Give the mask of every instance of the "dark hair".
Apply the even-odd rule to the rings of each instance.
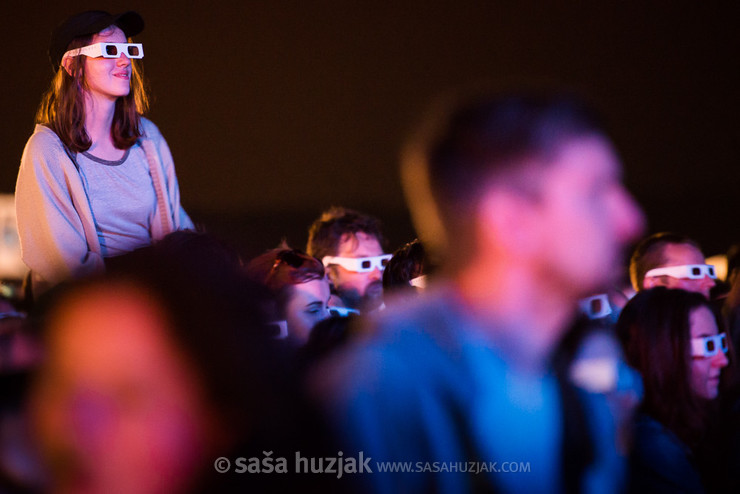
[[[323,359],[331,353],[345,345],[352,338],[351,329],[358,321],[358,316],[351,314],[348,316],[332,316],[316,323],[310,333],[307,342],[299,351],[299,365],[305,366],[313,364]]]
[[[64,306],[71,296],[88,293],[102,286],[129,286],[140,290],[159,305],[167,316],[170,340],[182,351],[201,379],[209,400],[229,429],[235,431],[269,417],[278,398],[275,389],[279,367],[279,351],[267,332],[263,304],[268,297],[264,288],[248,279],[239,264],[229,257],[222,257],[214,247],[214,240],[206,234],[184,232],[152,245],[118,257],[103,276],[60,286],[45,294],[44,313],[53,313]]]
[[[280,247],[266,252],[250,261],[246,266],[246,272],[249,278],[267,288],[277,302],[277,317],[282,317],[283,309],[291,295],[291,289],[295,285],[314,280],[319,280],[325,277],[324,265],[317,259],[299,250],[286,247]]]
[[[706,428],[707,402],[695,394],[691,386],[691,335],[690,316],[694,310],[703,307],[715,314],[708,300],[701,294],[682,290],[657,287],[641,291],[630,300],[621,312],[616,328],[628,363],[642,374],[645,393],[642,406],[643,411],[675,433],[679,438],[692,448],[697,445]],[[719,329],[723,331],[722,321],[715,316]],[[723,368],[722,376],[724,383],[727,374]],[[731,353],[727,356],[732,360]]]
[[[383,271],[383,286],[384,292],[389,292],[395,289],[413,288],[409,281],[426,273],[426,260],[424,248],[420,241],[417,239],[406,244],[395,251],[391,259]]]
[[[649,236],[639,242],[635,248],[631,257],[629,269],[631,281],[634,289],[638,291],[644,289],[644,282],[645,274],[652,269],[662,266],[665,261],[664,248],[668,245],[674,245],[687,244],[692,246],[701,251],[699,244],[687,236],[669,232],[660,232]]]
[[[734,283],[736,275],[740,269],[740,242],[735,244],[731,245],[726,254],[727,262],[727,271],[726,282],[730,284]]]
[[[438,103],[405,148],[402,164],[403,184],[417,230],[428,248],[443,247],[447,237],[454,237],[457,244],[465,240],[474,221],[474,210],[483,191],[493,182],[501,182],[526,189],[532,189],[531,170],[522,168],[523,164],[547,165],[565,141],[584,136],[606,134],[600,119],[584,102],[570,94],[523,93],[485,94],[477,93],[473,96],[465,95]]]
[[[186,250],[191,257],[206,259],[213,269],[224,271],[229,271],[243,267],[243,260],[235,249],[220,238],[210,233],[194,230],[179,230],[168,234],[157,242],[160,250],[178,252]]]
[[[49,88],[44,95],[36,114],[36,123],[47,126],[54,131],[67,148],[76,153],[88,150],[92,143],[85,129],[85,93],[88,89],[85,74],[86,55],[72,57],[69,66],[71,74],[62,68],[56,72]],[[148,111],[149,99],[139,59],[132,59],[131,89],[128,95],[116,99],[111,132],[114,145],[121,150],[129,148],[142,136],[140,117]],[[68,46],[69,50],[89,45],[93,36],[83,36],[74,39]]]
[[[380,221],[374,217],[354,210],[341,207],[332,207],[320,216],[310,227],[306,250],[308,254],[320,259],[326,256],[332,256],[336,255],[338,247],[341,241],[348,236],[354,236],[361,232],[376,238],[382,247],[385,243],[385,239],[382,233]]]
[[[247,264],[246,269],[248,276],[255,281],[260,283],[270,289],[273,293],[277,293],[287,286],[303,283],[316,279],[322,279],[325,275],[324,266],[319,260],[299,250],[285,247],[273,249],[253,259]]]

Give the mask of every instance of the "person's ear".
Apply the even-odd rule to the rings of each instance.
[[[68,57],[64,57],[61,64],[63,69],[71,76],[73,76],[72,67],[72,63],[73,65],[74,58],[72,57],[66,56]]]
[[[331,264],[325,268],[325,272],[330,284],[330,289],[334,290],[335,283],[334,282],[338,277],[338,265]]]
[[[644,289],[648,289],[656,287],[661,285],[658,277],[647,277],[643,279],[643,285]]]
[[[519,194],[503,188],[496,188],[499,190],[491,190],[482,197],[478,210],[478,222],[477,229],[479,233],[479,239],[489,244],[498,246],[512,252],[517,252],[521,255],[534,246],[532,235],[538,230],[534,224],[536,216],[525,198]]]

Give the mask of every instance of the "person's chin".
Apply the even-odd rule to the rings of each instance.
[[[365,293],[363,297],[362,305],[365,311],[370,311],[378,309],[382,305],[383,301],[383,288],[381,282],[373,282],[366,288]]]

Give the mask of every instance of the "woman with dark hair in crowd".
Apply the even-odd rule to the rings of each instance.
[[[716,401],[730,377],[727,366],[733,359],[727,335],[719,329],[721,325],[706,298],[701,294],[659,287],[639,292],[625,307],[617,323],[617,331],[625,352],[628,363],[641,373],[644,385],[644,399],[636,422],[631,485],[634,492],[704,492],[707,486],[722,481],[715,473],[723,471],[719,462],[718,445],[713,439],[712,428],[718,419]]]
[[[157,127],[142,115],[148,110],[148,99],[139,63],[144,55],[143,46],[129,39],[144,30],[144,21],[138,13],[132,11],[117,15],[101,11],[86,11],[68,18],[53,31],[49,54],[55,75],[38,109],[35,129],[23,152],[16,187],[16,210],[23,260],[30,269],[33,288],[37,294],[64,280],[103,272],[105,260],[150,244],[173,231],[192,228],[193,224],[181,206],[178,183],[170,150]]]
[[[276,299],[275,315],[279,323],[286,325],[282,335],[298,345],[305,344],[314,325],[329,316],[330,286],[322,263],[317,259],[299,250],[282,247],[266,252],[249,262],[246,269],[250,278],[266,286]]]

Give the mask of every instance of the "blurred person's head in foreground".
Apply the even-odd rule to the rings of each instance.
[[[285,247],[271,250],[251,260],[246,267],[248,276],[255,281],[264,285],[276,299],[276,317],[281,321],[285,321],[287,328],[287,338],[297,344],[302,344],[306,342],[314,325],[329,316],[328,304],[331,295],[329,282],[326,276],[323,264],[317,259],[299,250]]]
[[[479,94],[447,101],[437,108],[405,150],[402,169],[403,185],[417,231],[432,261],[440,265],[441,274],[452,278],[468,306],[497,321],[515,320],[541,326],[531,348],[550,349],[581,298],[597,292],[618,277],[624,247],[642,231],[642,213],[621,182],[622,166],[615,149],[598,115],[579,99],[564,93],[529,93]]]
[[[335,293],[341,300],[342,305],[348,308],[363,311],[372,311],[382,306],[383,297],[382,272],[391,256],[384,251],[385,239],[382,232],[380,221],[374,217],[348,208],[332,207],[321,215],[310,227],[307,248],[308,254],[318,258],[327,268],[327,272]]]
[[[260,306],[264,290],[246,279],[234,260],[217,253],[208,237],[192,234],[192,238],[172,238],[120,258],[105,276],[61,288],[46,301],[45,336],[48,355],[38,377],[32,401],[32,413],[42,452],[49,466],[55,492],[184,492],[196,485],[202,475],[212,474],[212,459],[250,438],[278,413],[273,341],[265,336]]]

